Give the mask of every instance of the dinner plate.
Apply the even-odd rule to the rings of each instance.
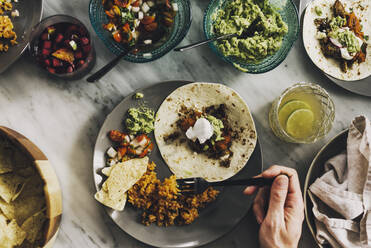
[[[317,154],[313,160],[307,174],[304,186],[304,197],[305,215],[307,224],[315,240],[316,240],[316,233],[315,218],[312,211],[313,205],[308,193],[309,187],[316,179],[323,175],[325,162],[344,151],[346,148],[348,134],[348,130],[344,130],[336,136],[323,147],[321,149]],[[330,247],[321,245],[316,241],[319,247]]]
[[[360,95],[367,96],[371,97],[371,76],[368,77],[361,80],[355,81],[346,81],[338,79],[335,78],[329,75],[322,71],[324,75],[330,79],[333,82],[339,86],[349,91]],[[300,0],[299,9],[299,17],[303,18],[305,13],[305,12],[307,5],[313,0]],[[303,32],[303,26],[301,22],[301,27]]]
[[[200,216],[191,225],[179,226],[160,227],[155,224],[147,227],[141,224],[141,211],[135,209],[128,203],[123,212],[115,211],[107,207],[104,208],[108,214],[119,227],[134,238],[146,244],[158,247],[195,247],[203,245],[213,241],[221,237],[233,229],[247,213],[252,204],[253,198],[242,194],[244,186],[235,186],[221,188],[220,193],[216,200],[200,211]],[[103,178],[100,172],[105,165],[105,153],[112,144],[106,135],[110,130],[115,129],[122,130],[124,117],[129,108],[145,105],[157,111],[164,99],[173,91],[179,87],[192,82],[185,81],[170,81],[161,83],[142,89],[137,90],[125,97],[121,103],[108,115],[99,132],[94,151],[93,170],[96,189],[100,189]],[[252,177],[262,172],[262,158],[260,144],[257,142],[256,148],[246,165],[233,179]],[[157,164],[156,170],[159,178],[169,177],[171,173],[168,167],[163,160],[156,145],[149,158]],[[143,93],[145,98],[136,101],[132,96],[138,92]],[[150,138],[155,141],[152,131]]]
[[[10,46],[8,52],[0,52],[0,73],[4,72],[4,71],[20,57],[28,46],[31,32],[33,27],[41,20],[42,12],[42,0],[20,0],[16,3],[12,2],[13,6],[13,10],[17,9],[21,15],[18,17],[12,18],[12,23],[13,21],[15,31],[18,37],[17,40],[18,44],[14,46]]]

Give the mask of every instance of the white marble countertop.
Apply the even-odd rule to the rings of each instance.
[[[302,184],[311,161],[316,153],[325,142],[337,133],[347,127],[353,117],[359,114],[371,115],[370,103],[371,99],[350,93],[332,83],[313,66],[304,51],[300,37],[285,61],[277,68],[265,74],[255,75],[241,73],[219,59],[207,46],[184,53],[172,52],[155,62],[137,65],[123,61],[110,73],[96,84],[90,84],[83,80],[68,82],[52,79],[38,69],[27,54],[0,76],[0,124],[12,128],[26,136],[40,147],[51,161],[60,180],[63,192],[63,218],[60,232],[55,245],[56,248],[65,247],[146,247],[124,233],[108,218],[100,204],[95,201],[93,197],[95,190],[93,182],[92,169],[93,148],[98,131],[106,116],[124,97],[135,89],[151,85],[161,81],[180,79],[195,81],[222,82],[235,89],[244,97],[253,113],[258,127],[258,133],[263,151],[265,167],[274,164],[281,164],[296,168],[299,173]],[[333,129],[325,139],[312,145],[300,145],[284,143],[276,138],[271,131],[268,124],[268,111],[271,103],[284,89],[297,82],[303,81],[317,83],[329,91],[336,105],[336,118]],[[205,247],[247,247],[257,247],[258,227],[251,213],[228,235]],[[44,17],[59,13],[69,14],[79,18],[92,30],[88,17],[88,0],[72,1],[49,0],[44,2]],[[203,38],[202,25],[202,14],[208,2],[207,0],[192,0],[193,22],[190,30],[182,45]],[[113,56],[93,32],[98,59],[95,70],[105,64]],[[305,223],[300,247],[315,247]]]

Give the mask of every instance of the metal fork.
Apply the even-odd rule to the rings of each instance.
[[[241,179],[237,180],[231,180],[215,182],[209,182],[202,178],[198,177],[195,178],[194,178],[177,179],[177,185],[180,190],[182,194],[200,194],[204,192],[208,187],[213,186],[235,186],[239,185],[248,186],[264,186],[273,184],[274,178],[264,178],[260,177],[256,178]]]

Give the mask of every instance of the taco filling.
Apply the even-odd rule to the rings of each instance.
[[[360,21],[352,10],[349,14],[345,9],[342,3],[338,0],[336,0],[332,8],[333,14],[333,18],[316,18],[314,22],[317,28],[317,38],[320,42],[321,50],[325,57],[333,58],[339,61],[340,68],[343,72],[347,72],[349,68],[352,68],[353,64],[365,62],[368,36],[364,34]]]
[[[233,139],[235,139],[237,134],[232,131],[228,121],[228,117],[225,104],[221,104],[219,105],[213,105],[203,108],[202,112],[194,109],[182,106],[179,113],[179,118],[176,124],[179,130],[164,137],[164,141],[168,143],[182,137],[182,142],[187,142],[189,147],[195,152],[204,154],[211,158],[220,160],[220,165],[229,168],[233,153],[230,149]]]

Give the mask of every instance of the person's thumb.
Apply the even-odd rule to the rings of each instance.
[[[267,213],[267,218],[284,218],[284,208],[286,197],[288,192],[289,180],[287,176],[285,175],[281,175],[277,177],[276,177],[271,187],[269,205]]]

